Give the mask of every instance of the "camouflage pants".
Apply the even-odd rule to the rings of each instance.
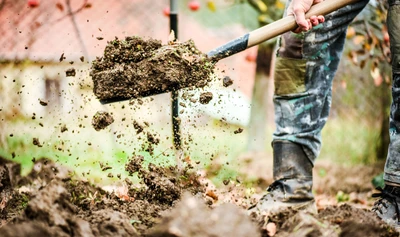
[[[280,39],[280,47],[278,51],[278,56],[275,68],[275,93],[274,98],[276,130],[273,135],[273,140],[287,140],[301,144],[310,161],[314,163],[319,154],[321,147],[321,131],[327,120],[331,106],[332,88],[332,82],[342,54],[348,25],[365,6],[369,0],[363,0],[338,10],[326,16],[326,21],[308,32],[300,34],[286,33]],[[387,22],[390,38],[393,74],[392,91],[392,103],[390,117],[390,142],[388,156],[386,161],[384,179],[389,182],[400,183],[400,0],[389,0],[389,9]]]
[[[356,3],[338,10],[326,16],[326,21],[310,31],[301,34],[287,33],[280,38],[280,46],[275,67],[275,93],[274,98],[276,130],[273,135],[273,140],[288,140],[302,145],[304,150],[311,162],[314,162],[320,151],[321,145],[321,131],[327,120],[331,106],[332,88],[332,82],[342,54],[348,25],[367,4],[369,0],[361,0]],[[393,81],[392,94],[393,99],[390,118],[390,134],[391,140],[385,168],[385,180],[396,183],[400,183],[400,0],[389,0],[388,27],[390,34],[391,51],[392,55]]]
[[[332,90],[332,81],[337,70],[344,46],[348,26],[351,22],[366,5],[369,0],[360,0],[359,2],[342,8],[324,17],[326,22],[315,27],[310,31],[299,34],[295,34],[291,32],[284,34],[280,37],[277,61],[276,61],[274,78],[275,84],[274,101],[276,130],[273,135],[273,140],[288,140],[296,143],[302,145],[304,151],[312,163],[320,153],[321,145],[321,131],[327,120],[331,106]]]

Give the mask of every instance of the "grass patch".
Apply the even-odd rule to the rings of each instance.
[[[325,159],[340,163],[351,165],[358,164],[369,164],[375,162],[377,159],[375,151],[376,151],[377,142],[376,142],[379,137],[379,129],[365,121],[360,121],[351,118],[347,119],[339,118],[335,118],[328,121],[322,132],[323,144],[319,160],[320,159]]]
[[[27,174],[31,169],[35,159],[45,157],[71,168],[77,175],[85,177],[91,181],[106,185],[114,183],[118,180],[117,176],[121,176],[121,180],[129,176],[124,167],[129,158],[134,155],[142,155],[145,159],[144,165],[151,163],[162,166],[175,165],[177,161],[169,129],[164,129],[158,125],[151,125],[149,132],[155,132],[160,139],[160,144],[154,147],[153,156],[144,150],[149,145],[138,138],[144,134],[137,135],[133,128],[122,131],[116,131],[111,129],[97,132],[88,123],[78,124],[71,123],[63,124],[46,122],[46,127],[39,126],[37,121],[21,118],[8,122],[7,133],[13,135],[6,138],[7,145],[0,148],[0,155],[6,158],[21,163],[23,175]],[[182,158],[189,158],[197,169],[202,169],[213,165],[213,160],[217,157],[222,157],[224,165],[234,159],[236,155],[244,150],[246,137],[245,133],[233,134],[237,126],[217,125],[211,121],[209,123],[187,131],[183,131],[182,136],[183,149],[184,153]],[[224,178],[231,176],[234,169],[228,168],[226,172],[222,171],[218,176]],[[40,142],[40,147],[33,142],[34,138]],[[103,166],[113,167],[102,172]],[[61,127],[68,127],[67,131],[61,132]]]

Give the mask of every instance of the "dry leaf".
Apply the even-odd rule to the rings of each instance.
[[[356,31],[355,31],[354,27],[349,27],[347,31],[346,36],[347,39],[352,38],[356,35]]]
[[[342,88],[345,89],[347,88],[347,82],[343,80],[342,79],[341,83],[340,83]]]
[[[358,45],[362,43],[365,39],[365,37],[361,35],[358,35],[354,37],[353,40],[354,44]]]
[[[189,164],[191,164],[191,160],[190,156],[186,156],[184,159],[185,162]]]
[[[209,0],[208,2],[207,0],[207,7],[210,11],[215,12],[217,10],[216,7],[215,2],[213,0]]]
[[[279,9],[283,10],[285,6],[285,4],[284,4],[280,1],[276,1],[275,6],[278,10]]]
[[[382,76],[381,75],[380,71],[378,67],[373,67],[375,68],[371,69],[371,75],[373,78],[375,86],[378,86],[382,84],[383,80]]]
[[[259,12],[267,12],[268,7],[267,6],[262,0],[257,0],[259,1],[256,1],[257,8],[261,11]]]
[[[214,191],[210,190],[209,189],[206,193],[206,196],[208,196],[217,201],[218,199],[218,197]]]
[[[63,11],[64,9],[63,5],[59,2],[58,3],[57,1],[56,6],[60,11]]]
[[[175,39],[175,34],[173,30],[172,29],[168,38],[168,42],[170,43],[174,42],[176,38]]]
[[[360,68],[363,69],[364,68],[366,64],[366,60],[362,60],[360,63]]]
[[[357,55],[354,51],[350,51],[348,54],[348,56],[355,65],[357,65],[358,61]]]

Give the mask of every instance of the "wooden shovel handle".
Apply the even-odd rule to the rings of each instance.
[[[229,42],[209,52],[208,56],[216,59],[217,60],[227,57],[242,51],[246,49],[259,44],[265,41],[292,30],[296,28],[297,26],[294,16],[287,16],[283,18],[272,23],[259,28]],[[306,14],[306,19],[310,18],[310,16],[317,15],[325,15],[330,13],[336,10],[352,3],[358,2],[360,0],[326,0],[313,6]]]

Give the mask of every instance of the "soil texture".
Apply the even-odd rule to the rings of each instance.
[[[39,159],[35,161],[32,171],[23,178],[20,174],[20,164],[0,158],[0,212],[1,216],[0,231],[2,237],[41,236],[74,237],[110,236],[114,237],[125,236],[172,236],[177,237],[218,236],[282,236],[398,236],[397,232],[378,219],[371,211],[348,204],[330,205],[316,213],[297,211],[288,208],[279,213],[268,217],[268,222],[252,220],[242,206],[227,202],[216,202],[224,199],[222,194],[202,181],[200,176],[190,171],[191,167],[179,169],[175,166],[167,167],[159,167],[151,163],[146,164],[142,156],[134,155],[127,163],[125,167],[129,174],[138,176],[142,182],[134,185],[129,177],[124,181],[125,192],[109,192],[76,176],[72,171],[48,159]],[[228,181],[224,187],[230,187],[228,195],[233,192],[240,194]],[[235,195],[235,199],[245,199],[245,196]]]
[[[94,84],[94,94],[101,100],[120,100],[136,98],[163,93],[183,88],[192,87],[200,88],[207,85],[214,68],[214,63],[209,60],[207,56],[199,51],[192,40],[183,43],[170,41],[168,45],[162,45],[161,41],[150,39],[146,40],[139,37],[127,37],[123,40],[116,39],[109,42],[104,51],[104,55],[93,61],[90,74]]]
[[[166,214],[163,218],[160,224],[150,231],[149,237],[161,237],[165,236],[184,237],[188,236],[197,237],[209,236],[218,237],[222,237],[229,236],[233,237],[248,236],[256,237],[261,236],[255,225],[241,208],[230,203],[223,204],[211,210],[204,202],[204,201],[189,194],[186,192],[181,201],[177,204],[175,208]]]
[[[389,227],[385,223],[378,219],[376,215],[370,211],[365,209],[357,208],[347,204],[344,204],[336,206],[330,206],[322,210],[317,214],[304,211],[295,211],[289,208],[273,216],[269,217],[269,221],[266,223],[261,221],[259,224],[263,236],[274,236],[285,237],[289,236],[310,237],[319,237],[323,236],[330,237],[378,236],[398,236],[397,232]]]

